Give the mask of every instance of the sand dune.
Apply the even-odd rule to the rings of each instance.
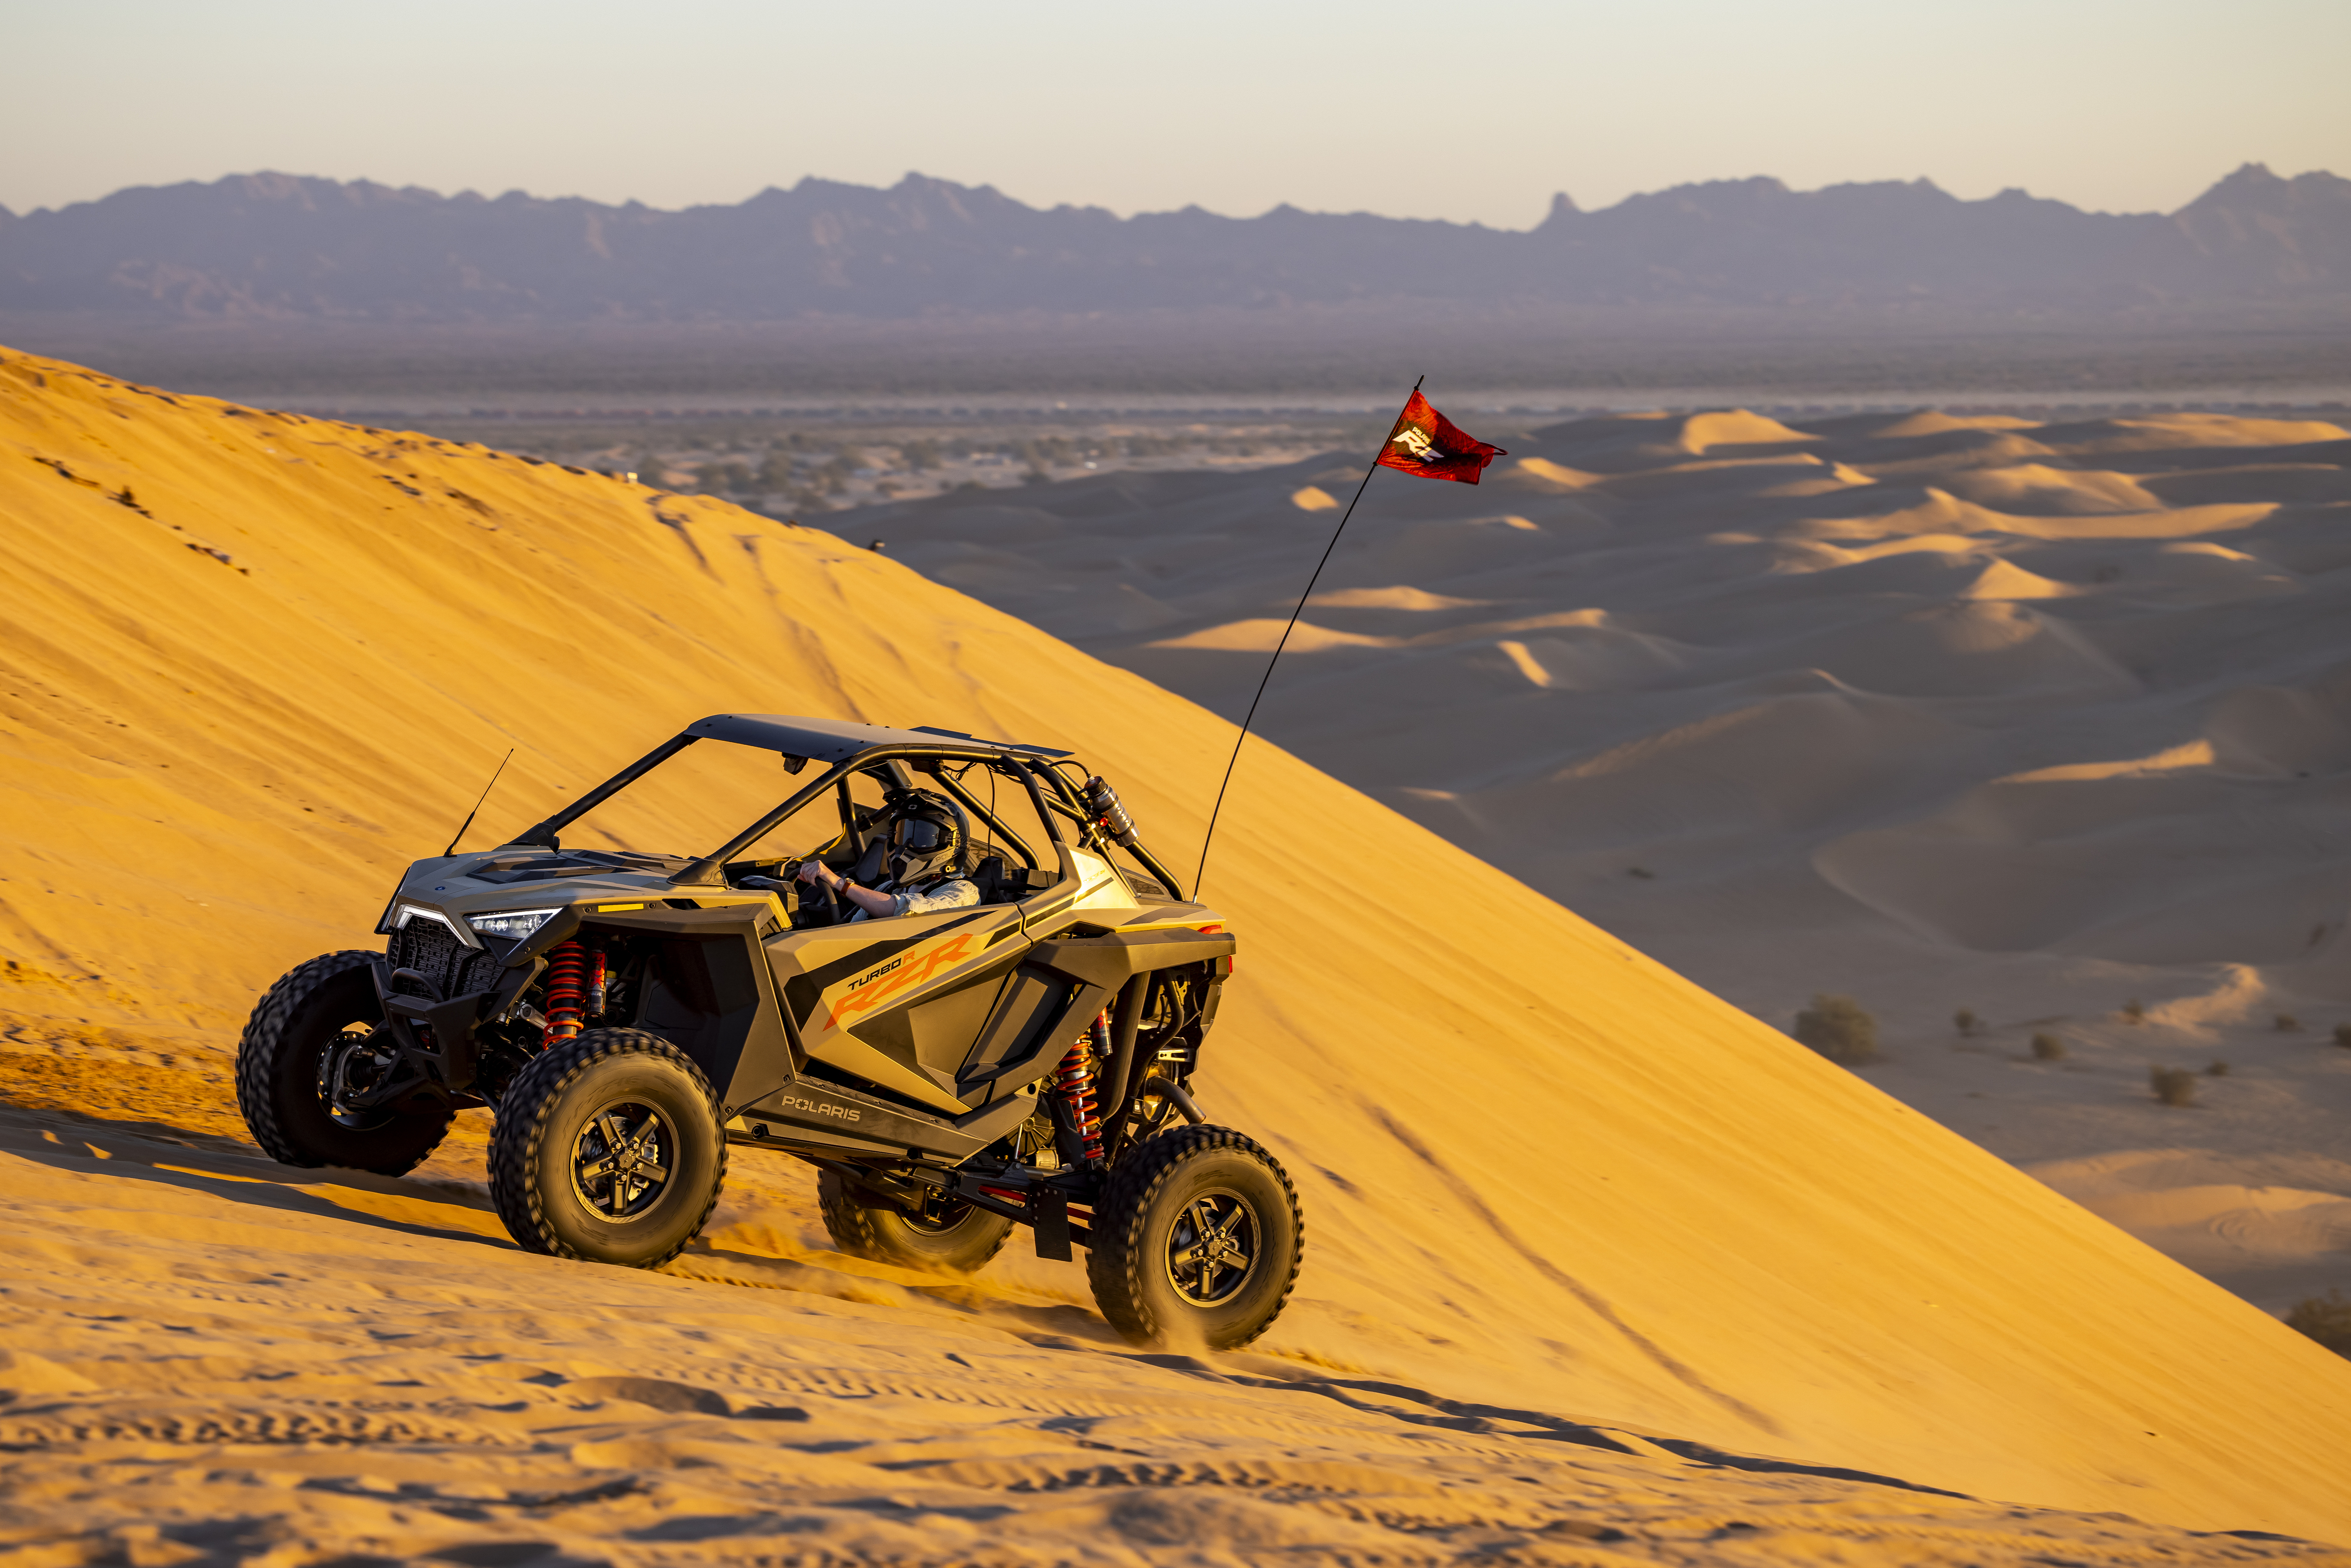
[[[1457,1397],[1374,1374],[1264,1355],[1143,1355],[1102,1340],[1050,1282],[946,1285],[810,1249],[815,1221],[788,1191],[738,1189],[709,1241],[658,1276],[516,1255],[474,1194],[450,1184],[281,1169],[242,1153],[37,1125],[0,1111],[13,1335],[40,1348],[0,1351],[10,1509],[1,1539],[16,1562],[386,1561],[752,1563],[784,1555],[815,1561],[1608,1563],[2341,1563],[2342,1551],[2246,1532],[2222,1535],[1952,1496],[1841,1468],[1760,1460],[1631,1426]]]
[[[2032,1173],[2111,1221],[2158,1241],[2167,1252],[2248,1294],[2320,1294],[2340,1279],[2338,1258],[2351,1247],[2351,1165],[2314,1156],[2224,1156],[2188,1151],[2136,1151],[2037,1165]]]
[[[874,1275],[820,1251],[803,1177],[748,1158],[708,1243],[664,1277],[551,1265],[500,1241],[479,1199],[479,1113],[419,1177],[398,1182],[267,1168],[227,1144],[220,1078],[230,1032],[261,984],[310,952],[365,942],[393,867],[442,842],[503,750],[518,752],[478,835],[528,819],[691,714],[736,708],[945,723],[1071,745],[1116,774],[1152,840],[1189,859],[1231,730],[1208,713],[875,554],[725,507],[445,443],[172,397],[15,356],[0,365],[0,547],[19,597],[6,630],[4,904],[11,1095],[5,1146],[8,1532],[54,1560],[187,1560],[186,1539],[488,1562],[633,1539],[692,1562],[780,1552],[1048,1561],[1090,1555],[1597,1559],[1603,1526],[1652,1557],[2022,1561],[2065,1547],[2116,1561],[2293,1553],[2287,1542],[2205,1539],[1999,1504],[2126,1514],[2175,1527],[2351,1538],[2337,1459],[2351,1433],[2351,1366],[1389,808],[1268,745],[1243,764],[1210,882],[1247,949],[1204,1074],[1211,1109],[1271,1144],[1301,1181],[1312,1241],[1299,1299],[1255,1355],[1207,1362],[1124,1354],[1092,1316],[1073,1267],[1014,1257],[974,1286]],[[1907,725],[1968,755],[1970,726],[1823,678],[1798,726]],[[1479,607],[1318,610],[1384,638]],[[1485,810],[1583,760],[1564,748],[1531,774],[1475,782],[1467,806]],[[1744,680],[1727,666],[1678,691],[1701,733]],[[1459,647],[1337,648],[1314,659],[1461,660]],[[1612,810],[1633,831],[1645,762],[1632,754],[1593,786],[1635,786]],[[718,807],[680,799],[643,832],[704,832]],[[1451,674],[1555,700],[1500,659]],[[1825,811],[1818,787],[1792,775],[1779,815]],[[1711,808],[1665,804],[1659,831],[1689,831]],[[1320,526],[1275,488],[1257,515]],[[1495,575],[1447,597],[1510,600]],[[1651,634],[1708,648],[1691,617]],[[1229,624],[1261,582],[1199,622]]]
[[[1816,671],[1853,692],[1904,701],[1970,731],[1974,753],[1934,792],[1946,803],[2010,774],[2210,740],[2214,779],[2294,780],[2315,805],[2343,766],[2351,652],[2336,568],[2351,564],[2341,500],[2351,440],[2332,424],[2187,414],[2046,426],[1999,417],[1852,416],[1807,431],[1734,411],[1593,419],[1541,431],[1495,478],[1538,493],[1579,475],[1574,513],[1495,516],[1484,493],[1379,477],[1318,595],[1306,653],[1277,680],[1264,717],[1270,733],[1392,800],[1508,790],[1687,723],[1689,709],[1735,712],[1774,701],[1751,684]],[[1262,499],[1296,483],[1276,471],[1167,498],[1145,477],[1079,482],[1023,496],[1033,528],[1062,516],[1050,558],[1024,554],[983,582],[959,553],[975,537],[958,497],[848,514],[827,524],[853,539],[886,535],[899,558],[1056,630],[1073,585],[1147,584],[1154,604],[1177,618],[1133,639],[1073,632],[1082,646],[1217,706],[1253,690],[1263,623],[1311,560],[1323,519],[1260,524]],[[1511,841],[1468,844],[1507,867],[1624,834],[1585,814],[1487,813]],[[1867,482],[1802,496],[1781,493],[1788,464],[1834,465]],[[1502,628],[1547,615],[1580,618],[1552,661]],[[1612,883],[1540,883],[1605,920],[1632,891]],[[1875,827],[1934,821],[1934,803],[1874,798],[1860,812]],[[1645,650],[1563,680],[1568,642]],[[2273,794],[2254,834],[2284,850],[2298,813]],[[2351,903],[2351,863],[2326,848],[2317,858]],[[1796,999],[1797,980],[1778,996],[1737,995],[1774,1013]],[[1387,695],[1377,711],[1342,697],[1376,687]],[[2231,933],[2215,929],[2210,957],[2231,957]],[[1776,847],[1792,869],[1809,851],[1792,840]],[[2325,975],[2278,976],[2335,995]],[[1792,732],[1767,748],[1806,755]],[[1329,487],[1344,472],[1322,463],[1313,477]],[[2111,794],[2095,814],[2120,828]],[[1437,742],[1396,749],[1399,730]]]
[[[1962,471],[1948,477],[1944,487],[1963,498],[2006,512],[2040,515],[2051,514],[2153,513],[2164,510],[2164,503],[2128,474],[2091,470],[2067,470],[2037,463],[2021,463],[2007,467]]]
[[[1520,435],[1479,489],[1375,476],[1259,715],[1268,735],[1768,1019],[1785,1023],[1815,991],[1849,992],[1877,1014],[1890,1054],[1872,1079],[2013,1160],[2033,1163],[2181,1145],[2228,1158],[2266,1149],[2351,1162],[2351,1056],[2326,1044],[2328,1024],[2351,1018],[2351,437],[2331,423],[2189,413],[2051,424],[2000,415],[1859,414],[1790,423],[1726,410],[1584,419]],[[987,498],[1056,530],[1050,549],[995,548],[980,571],[959,496],[822,519],[852,542],[885,536],[898,559],[1235,717],[1262,673],[1267,623],[1284,615],[1328,536],[1329,516],[1270,504],[1303,482],[1345,495],[1361,474],[1333,457],[1207,484],[1119,475]],[[2192,1113],[2165,1114],[2147,1095],[2148,1066],[2232,1060]],[[1135,634],[1090,625],[1076,606],[1117,586],[1148,590],[1157,618]],[[2029,1035],[2054,1029],[2075,1044],[2061,1076],[2016,1067]],[[2179,1026],[2107,1027],[2133,996]],[[1996,1021],[1997,1048],[1953,1031],[1959,1007]],[[2280,1011],[2311,1026],[2277,1033]]]

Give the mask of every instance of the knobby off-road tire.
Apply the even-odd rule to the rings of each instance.
[[[364,1118],[337,1118],[321,1082],[329,1051],[347,1031],[365,1031],[383,1022],[381,1007],[369,970],[377,954],[346,950],[312,960],[290,971],[263,996],[248,1020],[238,1047],[235,1085],[240,1111],[261,1150],[281,1164],[308,1168],[333,1166],[397,1176],[413,1169],[443,1140],[454,1113],[445,1106],[413,1111],[387,1111]]]
[[[984,1267],[1005,1245],[1015,1221],[967,1204],[948,1200],[932,1214],[918,1217],[896,1210],[862,1208],[860,1195],[839,1175],[826,1170],[819,1175],[818,1196],[824,1224],[837,1249],[849,1255],[927,1272],[969,1274]]]
[[[709,1083],[699,1067],[673,1044],[652,1033],[600,1028],[557,1044],[526,1064],[501,1100],[489,1147],[490,1189],[495,1206],[516,1242],[528,1251],[630,1267],[656,1268],[680,1252],[707,1220],[723,1184],[726,1150]]]
[[[1283,1168],[1262,1147],[1238,1131],[1210,1126],[1186,1126],[1152,1138],[1123,1155],[1113,1168],[1093,1217],[1087,1264],[1092,1289],[1108,1323],[1132,1342],[1223,1350],[1247,1345],[1269,1328],[1292,1292],[1302,1256],[1303,1225],[1293,1186]]]

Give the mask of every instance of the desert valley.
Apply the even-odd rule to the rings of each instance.
[[[2351,1055],[2334,1031],[2350,1017],[2351,769],[2351,435],[2326,421],[2174,412],[2063,421],[1926,411],[1781,420],[1733,410],[1586,418],[1534,430],[1473,489],[1376,475],[1295,635],[1258,721],[1269,737],[1783,1029],[1818,992],[1853,995],[1878,1020],[1884,1052],[1869,1080],[2273,1311],[2341,1285],[2351,1236]],[[1106,476],[1024,494],[953,494],[815,520],[1238,721],[1361,469],[1334,455],[1248,475]],[[1453,913],[1442,878],[1396,867],[1401,909],[1424,924]],[[2192,1107],[2164,1106],[2149,1090],[2155,1068],[2199,1075]]]

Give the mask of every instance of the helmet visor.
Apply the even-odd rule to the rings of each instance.
[[[900,819],[893,827],[892,840],[893,846],[904,852],[919,856],[932,854],[946,846],[949,834],[944,826],[930,818],[912,816]]]

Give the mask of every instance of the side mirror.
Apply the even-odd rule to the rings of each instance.
[[[809,758],[784,753],[780,754],[783,766],[788,774],[797,775],[806,767]]]

